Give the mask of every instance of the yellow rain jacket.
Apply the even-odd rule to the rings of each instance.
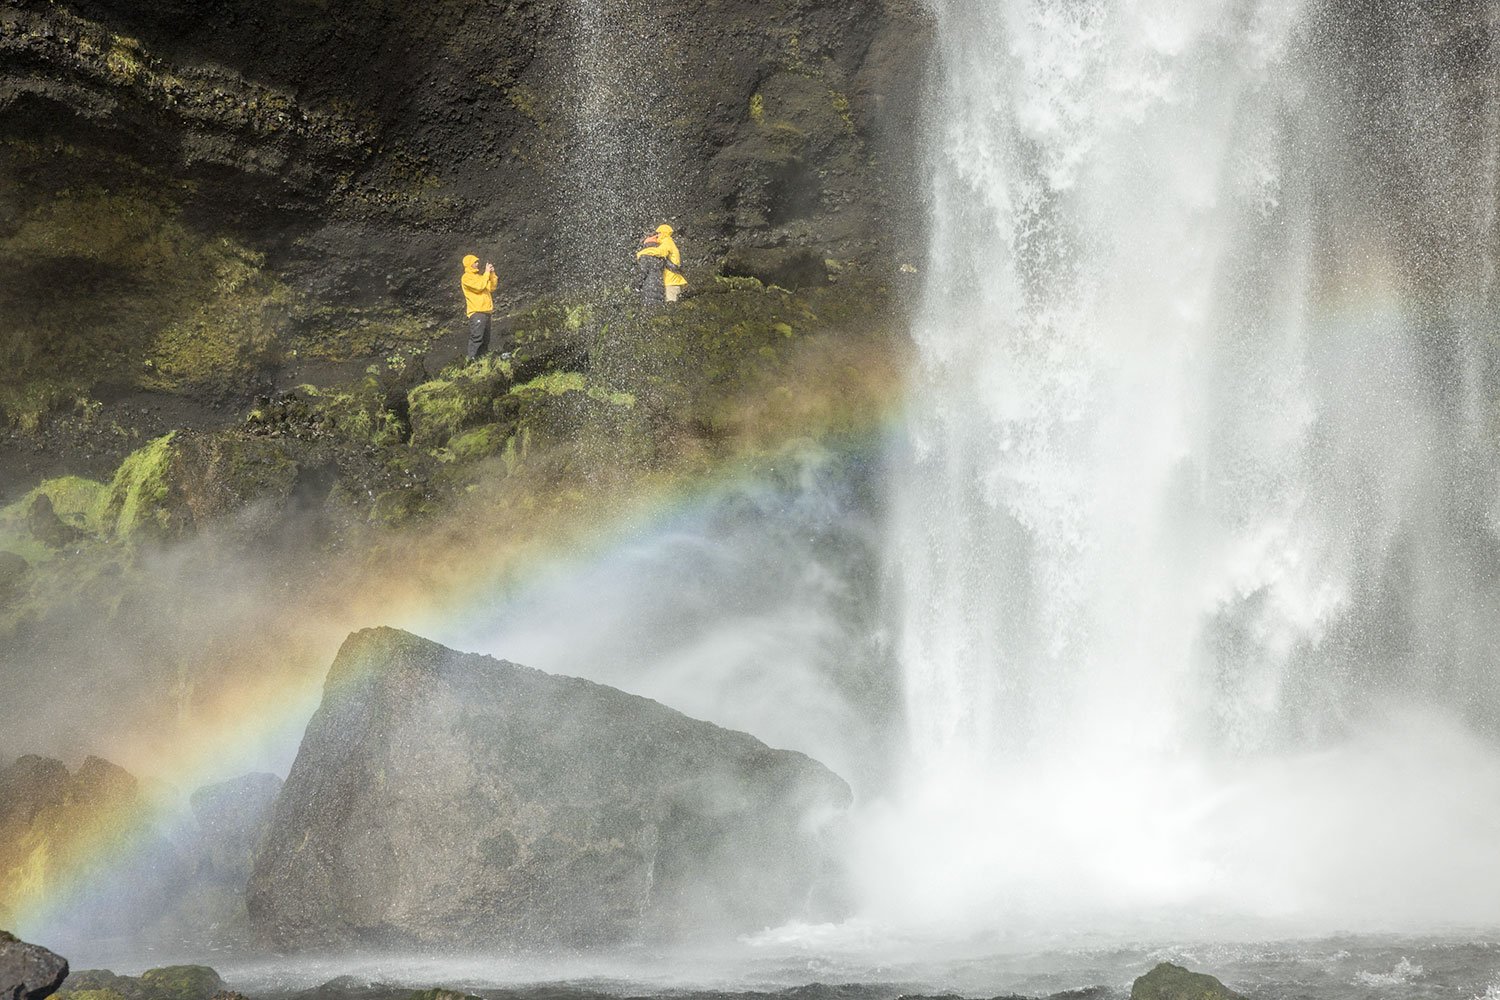
[[[656,231],[660,239],[657,246],[644,248],[637,253],[637,259],[647,256],[662,257],[675,266],[681,266],[681,256],[677,246],[672,237],[674,230],[670,225],[662,224]],[[680,273],[668,269],[663,271],[663,282],[665,286],[684,286],[688,284],[686,277]]]
[[[498,276],[494,274],[481,274],[479,268],[479,257],[469,254],[463,259],[464,273],[461,281],[467,307],[467,315],[471,316],[477,313],[493,313],[492,293],[498,287]]]

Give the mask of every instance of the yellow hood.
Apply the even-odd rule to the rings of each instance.
[[[472,272],[478,272],[479,257],[471,254],[464,257],[463,260],[464,270]]]
[[[665,237],[669,237],[673,235],[674,231],[673,227],[667,224],[663,224],[658,226],[656,231],[658,235]]]

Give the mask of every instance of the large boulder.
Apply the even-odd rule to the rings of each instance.
[[[42,1000],[56,992],[67,976],[69,968],[66,960],[47,949],[25,943],[5,931],[0,931],[0,1000]]]
[[[819,763],[611,688],[452,650],[395,629],[374,629],[351,635],[338,655],[281,796],[250,882],[248,904],[252,925],[268,942],[284,950],[356,945],[382,947],[587,947],[738,932],[806,914],[826,866],[819,828],[850,803],[849,787]]]
[[[1185,968],[1169,963],[1160,963],[1151,971],[1135,980],[1131,993],[1131,1000],[1245,1000],[1242,996],[1225,987],[1223,983],[1211,975],[1193,972]]]

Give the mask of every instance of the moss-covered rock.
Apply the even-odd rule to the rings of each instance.
[[[463,433],[451,439],[448,443],[448,450],[455,461],[467,463],[481,460],[502,452],[513,435],[514,424],[489,424]]]
[[[174,520],[166,506],[169,493],[169,471],[173,452],[172,444],[177,435],[174,431],[159,438],[128,456],[114,475],[101,509],[101,522],[110,536],[129,539],[137,536],[164,537],[172,531]]]
[[[210,1000],[216,994],[226,989],[226,985],[215,970],[206,966],[194,965],[180,965],[148,970],[141,975],[142,1000]]]
[[[138,979],[120,975],[108,970],[91,970],[74,970],[63,984],[62,990],[56,995],[61,1000],[114,1000],[120,998],[127,1000],[134,995],[139,985]]]
[[[84,531],[97,534],[101,529],[102,508],[107,494],[107,488],[104,483],[77,476],[66,476],[44,481],[31,495],[45,494],[50,501],[54,512],[67,523]]]
[[[417,520],[432,512],[431,500],[417,489],[399,488],[384,491],[375,497],[369,508],[368,520],[370,524],[390,528],[398,527]]]
[[[1180,966],[1168,963],[1161,963],[1145,975],[1135,980],[1131,993],[1131,1000],[1245,1000],[1242,996],[1225,987],[1218,979],[1210,975],[1192,972]]]
[[[432,988],[414,992],[408,1000],[475,1000],[473,995],[442,988]]]
[[[206,966],[180,965],[147,970],[138,977],[118,975],[107,970],[87,970],[73,973],[64,984],[63,990],[57,994],[59,1000],[210,1000],[217,995],[227,992],[226,986],[216,971]]]
[[[426,382],[413,388],[408,395],[408,419],[411,430],[411,442],[414,447],[429,449],[441,448],[462,431],[490,421],[498,417],[494,405],[513,385],[514,371],[510,362],[494,356],[487,356],[472,364],[452,370],[443,377]]]

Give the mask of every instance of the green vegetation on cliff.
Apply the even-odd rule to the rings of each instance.
[[[99,515],[99,523],[106,534],[128,539],[142,529],[164,534],[169,526],[170,513],[165,505],[168,495],[168,473],[172,452],[171,447],[175,434],[167,434],[128,456],[113,478]]]

